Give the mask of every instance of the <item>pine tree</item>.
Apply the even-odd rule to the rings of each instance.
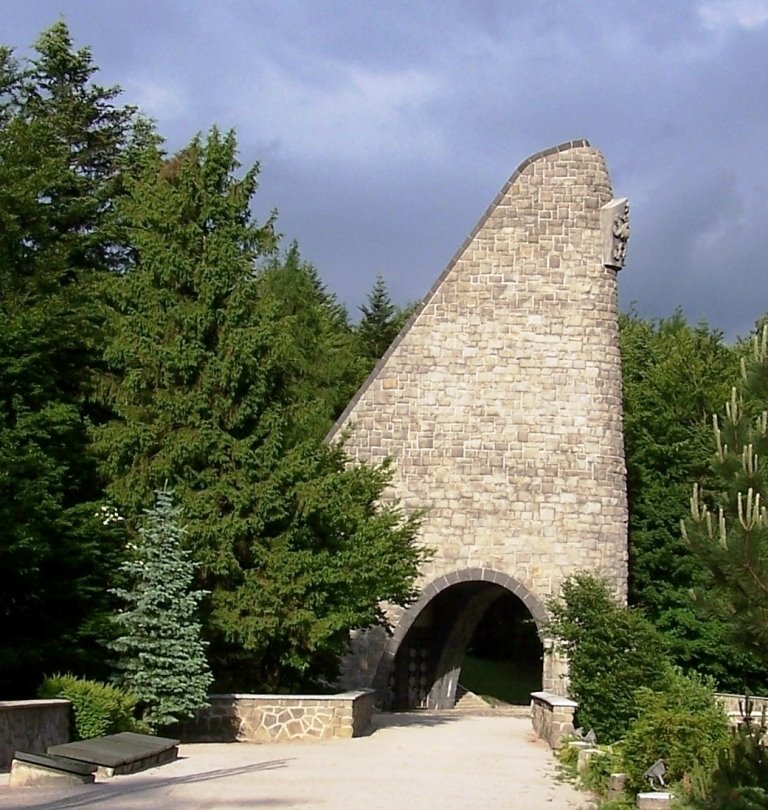
[[[419,520],[378,504],[389,475],[386,467],[349,467],[342,449],[322,444],[311,384],[324,376],[309,364],[322,365],[326,343],[313,324],[328,324],[328,303],[317,303],[318,285],[296,267],[276,276],[259,272],[276,259],[272,220],[260,226],[253,222],[248,206],[256,185],[256,167],[237,180],[236,139],[213,130],[205,141],[198,138],[174,157],[166,158],[148,138],[144,150],[132,156],[134,174],[125,180],[127,193],[117,210],[134,248],[131,267],[114,290],[114,333],[105,353],[113,374],[108,403],[116,418],[95,432],[112,498],[124,514],[138,511],[165,480],[174,488],[187,520],[186,544],[200,564],[199,583],[212,593],[204,620],[217,687],[245,690],[300,686],[322,677],[333,678],[350,629],[384,620],[377,606],[383,600],[401,603],[411,598],[423,552],[414,541]],[[280,296],[278,282],[294,274],[309,292],[303,308],[296,296]]]
[[[695,554],[711,575],[707,586],[698,590],[698,599],[709,611],[727,624],[736,643],[768,664],[768,513],[766,506],[768,495],[768,478],[764,460],[768,457],[768,327],[763,327],[760,333],[754,336],[750,354],[742,360],[742,373],[740,383],[733,388],[723,417],[713,417],[716,453],[713,463],[714,487],[708,492],[695,485],[691,499],[691,517],[682,523],[683,534]]]
[[[184,531],[180,525],[183,510],[173,505],[173,493],[167,489],[157,490],[155,507],[147,511],[133,555],[122,564],[121,570],[132,584],[130,590],[119,588],[114,591],[127,607],[113,617],[121,633],[109,646],[121,655],[117,662],[119,684],[137,698],[143,721],[153,730],[190,717],[196,709],[207,704],[208,689],[212,680],[201,635],[202,628],[196,614],[204,591],[194,590],[195,566],[182,544]]]
[[[66,25],[60,21],[39,37],[32,60],[17,62],[8,48],[0,49],[0,356],[0,562],[6,574],[0,597],[0,693],[7,697],[31,695],[45,672],[67,669],[102,676],[101,651],[96,642],[98,615],[107,609],[105,592],[115,548],[111,536],[99,518],[101,482],[87,437],[87,423],[93,416],[91,400],[103,337],[103,313],[99,289],[116,252],[105,218],[110,207],[121,149],[133,112],[116,104],[117,89],[97,86],[92,80],[96,70],[87,49],[74,50]]]

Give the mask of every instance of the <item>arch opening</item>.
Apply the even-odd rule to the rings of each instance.
[[[383,656],[376,678],[384,707],[393,710],[423,708],[444,709],[453,707],[463,668],[472,683],[486,684],[491,676],[505,688],[486,690],[482,693],[503,699],[508,696],[540,688],[542,680],[542,644],[538,633],[545,617],[542,605],[519,582],[496,572],[475,570],[455,573],[427,587],[421,600],[404,613]],[[478,667],[484,671],[478,680]]]
[[[459,683],[461,687],[477,694],[514,705],[526,705],[530,703],[530,692],[542,690],[543,668],[543,646],[531,616],[522,601],[507,591],[492,603],[479,622],[468,645],[462,662]]]

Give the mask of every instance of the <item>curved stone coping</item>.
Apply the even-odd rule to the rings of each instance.
[[[575,709],[579,707],[577,702],[565,697],[556,695],[552,693],[543,691],[539,691],[530,693],[532,699],[537,699],[542,701],[553,707],[569,707]]]
[[[742,709],[745,699],[745,694],[723,693],[715,693],[715,698],[728,717],[729,721],[732,725],[737,725],[743,720]],[[760,719],[765,711],[768,717],[768,696],[752,695],[748,695],[752,704],[752,719],[756,721]]]
[[[725,704],[730,706],[731,705],[738,706],[739,702],[744,702],[745,698],[745,694],[729,693],[725,693],[715,692],[715,698]],[[768,696],[754,695],[750,694],[749,698],[753,703],[756,706],[768,705]]]
[[[29,700],[22,700],[0,701],[0,712],[8,710],[23,709],[42,709],[64,705],[69,705],[71,701],[63,699],[31,699]]]
[[[234,699],[243,700],[250,699],[267,700],[271,702],[275,702],[279,700],[295,701],[299,700],[340,701],[346,701],[353,700],[363,695],[374,692],[370,689],[362,689],[360,690],[351,691],[340,693],[332,693],[327,695],[313,694],[292,694],[256,693],[231,693],[213,694],[209,695],[209,699]]]

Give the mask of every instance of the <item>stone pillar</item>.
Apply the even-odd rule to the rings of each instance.
[[[572,700],[545,692],[532,692],[531,697],[531,714],[533,730],[539,738],[546,740],[552,749],[561,749],[563,738],[574,733],[574,716],[579,704]]]

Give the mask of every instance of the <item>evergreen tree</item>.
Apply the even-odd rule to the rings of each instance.
[[[0,545],[0,562],[6,574],[0,597],[0,693],[7,697],[31,695],[46,670],[67,669],[102,676],[102,654],[95,639],[99,614],[106,609],[106,585],[114,549],[112,535],[99,519],[100,479],[86,438],[90,401],[103,335],[99,287],[115,251],[105,221],[113,190],[117,163],[132,113],[115,105],[116,89],[101,88],[92,81],[95,70],[88,49],[74,50],[65,23],[58,23],[40,36],[30,62],[17,62],[8,48],[0,49],[0,385],[0,521],[4,527]]]
[[[131,268],[114,292],[114,336],[105,353],[114,373],[108,401],[117,418],[95,433],[113,499],[123,512],[135,512],[166,479],[176,492],[187,519],[187,544],[200,564],[200,585],[211,592],[205,624],[217,686],[244,689],[298,687],[320,677],[333,677],[350,628],[384,620],[377,607],[381,600],[408,601],[423,553],[414,543],[417,519],[404,519],[397,508],[377,505],[388,478],[387,468],[347,467],[343,449],[325,446],[319,439],[311,389],[302,379],[318,380],[307,361],[322,363],[326,345],[311,325],[328,317],[318,315],[317,284],[307,277],[309,316],[298,298],[280,298],[275,276],[259,274],[258,265],[274,263],[276,242],[271,221],[260,227],[250,217],[249,204],[256,185],[256,168],[236,180],[235,137],[213,130],[205,142],[198,138],[169,160],[148,140],[118,211],[134,247]]]
[[[729,382],[738,371],[738,351],[723,343],[721,334],[704,324],[689,326],[680,312],[659,321],[640,318],[632,313],[620,317],[625,421],[625,444],[628,474],[630,569],[630,603],[640,606],[665,637],[676,664],[713,676],[725,691],[761,688],[766,682],[760,662],[734,649],[724,624],[711,616],[703,615],[690,600],[690,591],[706,580],[706,571],[678,534],[680,519],[687,514],[691,479],[705,485],[710,480],[711,434],[710,415],[727,395]]]
[[[391,300],[385,280],[379,274],[373,288],[367,297],[366,303],[360,306],[362,317],[355,330],[357,335],[360,353],[364,360],[367,372],[371,371],[378,360],[382,357],[415,309],[413,304],[400,309]]]
[[[696,484],[691,499],[691,517],[682,523],[683,533],[695,555],[709,573],[709,581],[698,592],[699,601],[730,628],[732,638],[737,645],[759,657],[763,664],[768,664],[768,513],[766,506],[768,487],[764,460],[768,455],[768,326],[753,337],[751,353],[742,360],[742,376],[739,384],[733,387],[724,415],[713,419],[716,450],[713,466],[714,480],[710,488],[705,489]]]
[[[345,309],[326,288],[314,267],[301,259],[298,246],[294,243],[285,254],[268,262],[258,274],[259,295],[262,306],[269,305],[274,316],[292,330],[295,338],[293,344],[295,354],[290,365],[293,370],[290,398],[296,405],[302,423],[297,426],[301,436],[324,437],[364,379],[368,368],[358,355],[358,346]]]
[[[194,589],[195,565],[181,543],[184,531],[179,524],[183,510],[174,506],[171,490],[157,490],[155,507],[147,511],[132,557],[123,562],[121,569],[131,584],[130,590],[119,588],[114,591],[127,607],[113,617],[121,633],[109,646],[118,653],[119,684],[137,699],[142,720],[153,730],[190,717],[196,709],[207,704],[208,689],[212,680],[201,635],[202,629],[196,613],[204,592]]]

